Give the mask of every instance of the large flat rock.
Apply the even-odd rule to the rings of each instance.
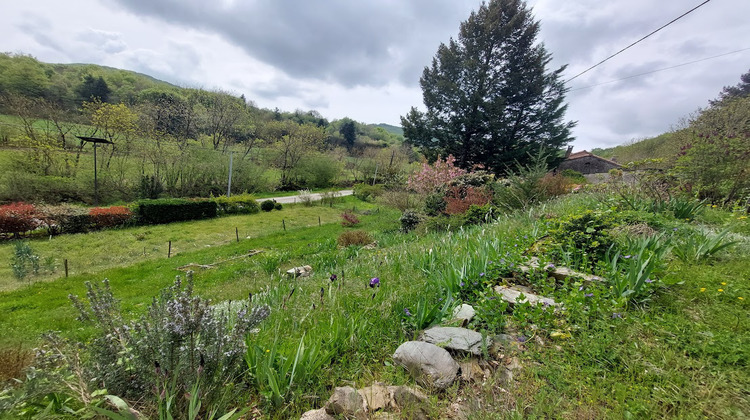
[[[522,288],[519,286],[507,286],[501,285],[495,287],[495,291],[500,295],[502,299],[511,304],[523,303],[528,302],[532,304],[545,304],[551,306],[559,306],[553,299],[539,296],[530,292],[527,288]]]
[[[491,344],[491,339],[484,337],[479,333],[465,328],[453,327],[434,327],[424,331],[421,335],[421,340],[450,350],[468,352],[478,356],[482,354],[483,343],[487,349]]]

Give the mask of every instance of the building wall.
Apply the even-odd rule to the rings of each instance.
[[[579,158],[570,160],[566,160],[561,163],[558,168],[558,172],[567,169],[571,169],[584,174],[606,173],[612,169],[617,169],[620,167],[608,161],[591,156],[586,156]]]

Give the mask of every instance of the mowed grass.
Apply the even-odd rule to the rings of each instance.
[[[0,292],[13,290],[26,286],[31,282],[54,280],[64,276],[64,260],[68,259],[69,275],[91,274],[114,267],[123,267],[143,261],[166,258],[169,253],[169,240],[173,257],[183,253],[236,242],[238,231],[240,240],[281,231],[313,226],[325,224],[338,222],[343,208],[351,208],[356,205],[352,198],[342,198],[341,203],[334,207],[320,206],[285,205],[281,211],[263,212],[257,214],[229,216],[206,220],[176,223],[165,225],[141,226],[82,234],[56,236],[51,238],[29,240],[29,244],[43,262],[50,257],[53,261],[54,270],[19,281],[13,276],[11,266],[15,244],[11,241],[0,242]]]

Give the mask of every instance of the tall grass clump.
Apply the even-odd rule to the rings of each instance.
[[[636,301],[647,297],[651,285],[655,283],[655,273],[661,269],[671,248],[671,239],[662,234],[644,238],[628,238],[622,252],[617,252],[614,244],[610,246],[603,260],[608,278],[612,286],[612,292],[615,298]]]
[[[683,262],[688,263],[699,263],[711,260],[718,253],[738,243],[738,241],[734,241],[726,240],[730,230],[725,230],[717,234],[710,234],[702,232],[693,232],[685,239],[677,243],[673,250],[674,255]]]

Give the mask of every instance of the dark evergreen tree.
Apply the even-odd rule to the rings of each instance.
[[[339,133],[343,136],[347,148],[350,152],[355,143],[356,139],[356,127],[355,122],[347,118],[341,125],[339,129]]]
[[[405,138],[411,143],[422,147],[429,155],[453,154],[460,166],[467,169],[479,164],[498,173],[504,171],[516,161],[524,165],[541,147],[550,150],[559,149],[572,140],[570,130],[576,123],[564,121],[566,88],[560,77],[565,67],[552,71],[545,69],[552,59],[543,44],[536,42],[539,28],[525,2],[520,0],[489,0],[461,24],[457,41],[451,39],[447,45],[441,44],[430,66],[425,68],[420,81],[426,114],[414,108],[401,120]]]
[[[102,76],[97,77],[87,74],[80,85],[76,89],[80,102],[89,101],[96,98],[102,102],[107,102],[111,91],[106,82]]]
[[[716,100],[711,100],[710,102],[712,106],[720,106],[730,100],[750,96],[750,71],[740,76],[741,82],[734,86],[725,86],[719,96]]]

